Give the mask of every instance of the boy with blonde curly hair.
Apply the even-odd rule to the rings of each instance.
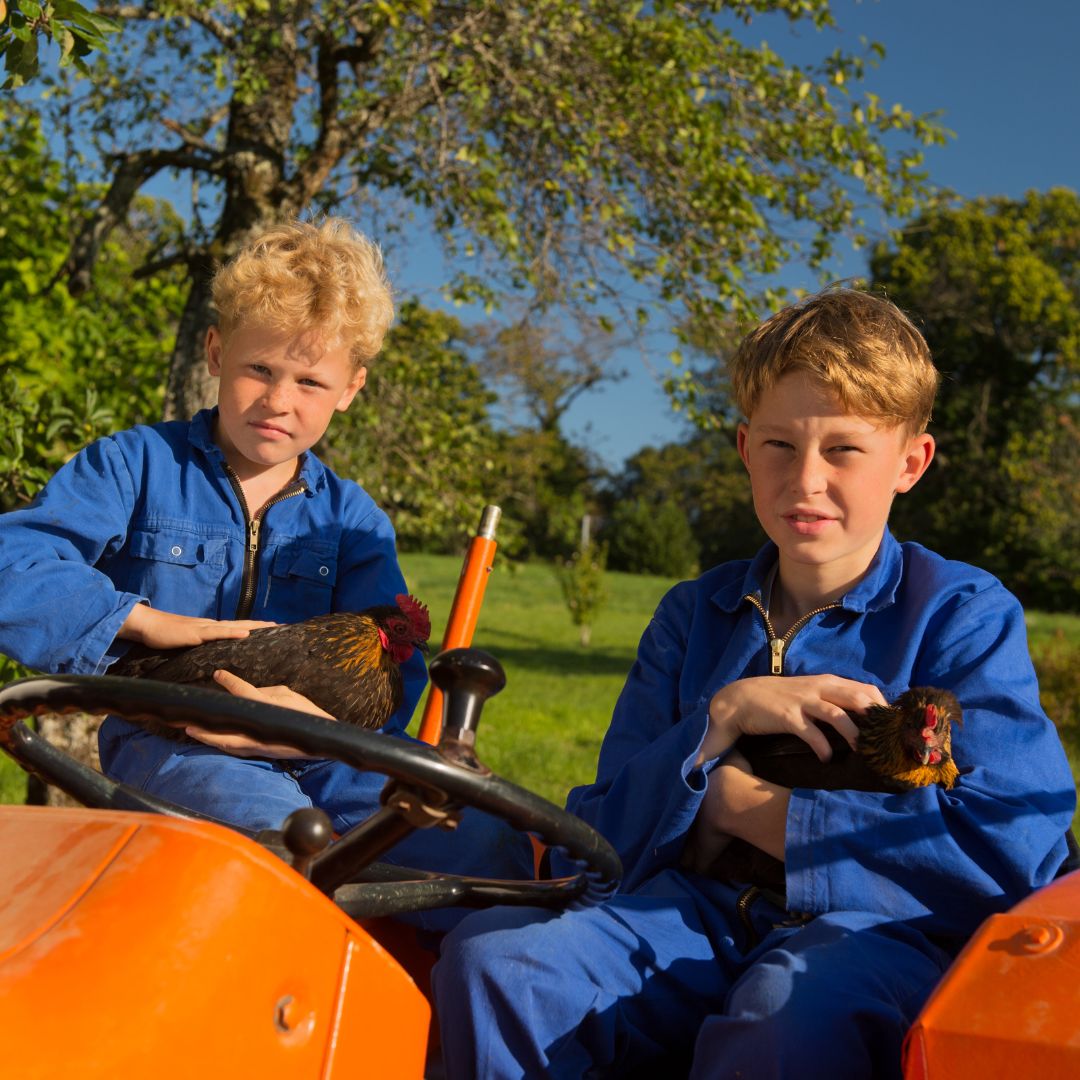
[[[982,920],[1050,881],[1062,865],[1077,793],[1056,731],[1042,710],[1019,603],[991,575],[891,537],[886,524],[892,500],[915,486],[932,460],[935,442],[926,429],[939,377],[923,338],[906,316],[887,300],[850,289],[831,289],[777,313],[746,337],[731,362],[732,392],[746,419],[738,427],[738,446],[768,543],[751,559],[726,563],[668,591],[646,630],[603,743],[595,783],[572,791],[567,806],[607,836],[624,860],[623,892],[598,907],[559,914],[505,909],[470,915],[448,936],[433,974],[448,1076],[458,1078],[686,1076],[846,1080],[899,1077],[904,1033],[961,944]],[[951,791],[931,786],[898,794],[790,789],[757,778],[733,745],[742,734],[793,733],[828,760],[827,726],[854,744],[858,732],[849,714],[892,699],[913,686],[935,686],[953,691],[965,711],[951,748],[961,776]],[[712,856],[731,836],[748,842],[785,863],[786,898],[707,874]]]
[[[218,382],[218,404],[186,420],[135,427],[90,444],[57,473],[29,507],[0,516],[0,565],[6,585],[0,601],[0,650],[30,667],[52,672],[102,674],[135,642],[154,648],[189,646],[213,639],[245,637],[254,628],[392,602],[406,590],[389,518],[357,483],[337,477],[312,451],[336,413],[346,410],[362,386],[394,317],[393,301],[380,250],[340,218],[317,223],[293,222],[265,230],[216,273],[212,294],[218,321],[205,333],[208,370]],[[341,833],[375,810],[384,777],[359,773],[337,762],[300,759],[293,750],[189,729],[196,741],[177,743],[110,716],[98,735],[102,767],[111,777],[249,831],[278,827],[292,810],[313,804],[325,810]],[[285,686],[258,688],[225,671],[216,678],[228,692],[318,713],[322,711]],[[404,703],[382,730],[401,738],[426,679],[419,653],[403,665]],[[452,859],[453,840],[417,835],[398,849],[428,864]],[[475,834],[470,841],[479,856],[487,843]]]

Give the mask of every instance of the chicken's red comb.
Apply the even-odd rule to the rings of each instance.
[[[418,640],[427,641],[430,635],[431,627],[430,616],[427,607],[413,596],[406,594],[398,594],[395,598],[397,605],[410,621]]]

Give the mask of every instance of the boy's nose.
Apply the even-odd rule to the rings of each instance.
[[[288,406],[288,390],[281,382],[271,382],[266,387],[263,396],[263,400],[267,408],[276,411],[282,411]]]
[[[824,489],[826,485],[825,470],[825,463],[818,454],[806,454],[796,462],[791,481],[793,492],[799,495],[805,495],[812,494]]]

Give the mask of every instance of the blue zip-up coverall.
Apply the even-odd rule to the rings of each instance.
[[[695,768],[713,693],[734,680],[773,673],[773,655],[762,615],[747,596],[758,597],[778,552],[770,543],[752,560],[727,563],[670,590],[647,627],[600,752],[596,782],[571,792],[567,806],[608,836],[625,862],[624,891],[600,907],[559,913],[503,909],[471,915],[447,937],[433,980],[451,1078],[678,1076],[690,1068],[693,1078],[879,1078],[899,1075],[902,1036],[960,944],[990,913],[1003,911],[1052,878],[1063,861],[1077,794],[1059,737],[1041,708],[1020,605],[994,577],[965,564],[947,561],[915,543],[898,544],[887,531],[868,573],[835,607],[814,616],[791,639],[780,657],[784,675],[833,674],[878,685],[888,701],[912,686],[940,686],[956,693],[965,715],[952,740],[961,779],[950,792],[935,786],[899,794],[794,790],[786,824],[786,911],[759,897],[745,910],[761,943],[752,945],[736,905],[744,888],[677,868],[715,760]]]
[[[357,483],[339,478],[310,451],[302,457],[299,492],[270,503],[255,528],[212,435],[216,410],[203,410],[193,420],[135,427],[96,441],[62,467],[28,507],[0,515],[0,651],[30,667],[54,673],[102,674],[128,648],[115,636],[133,606],[143,601],[168,612],[217,619],[235,619],[243,591],[251,596],[249,619],[288,623],[332,611],[357,611],[407,591],[397,560],[393,528],[386,515]],[[111,716],[99,730],[102,768],[113,777],[190,808],[250,829],[278,828],[291,810],[314,804],[325,810],[340,833],[375,811],[385,776],[358,772],[336,761],[242,759],[202,744],[173,742]],[[397,847],[390,858],[424,867],[509,876],[532,876],[528,844],[483,814],[467,812],[467,843],[438,830],[415,834]],[[422,658],[417,653],[403,668],[405,692],[403,706],[382,729],[400,739],[426,681]],[[497,852],[509,862],[492,870]],[[250,543],[257,543],[257,558],[250,559]]]

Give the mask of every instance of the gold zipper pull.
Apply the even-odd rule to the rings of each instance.
[[[254,552],[258,550],[258,542],[260,526],[260,521],[257,517],[249,521],[248,530],[248,548],[249,552]]]
[[[782,666],[783,652],[785,643],[783,639],[778,637],[773,637],[769,642],[771,653],[771,673],[774,675],[782,675]]]

